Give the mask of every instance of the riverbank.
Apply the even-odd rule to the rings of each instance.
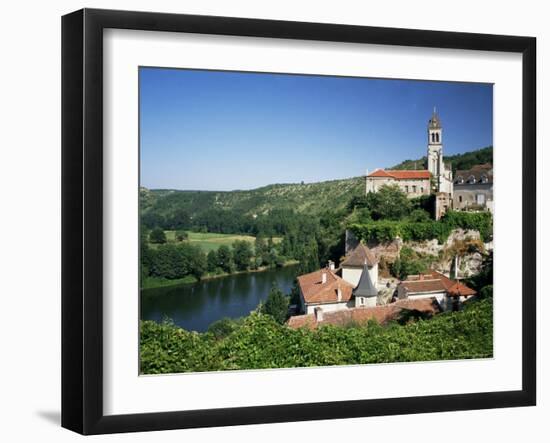
[[[262,266],[257,269],[242,271],[236,271],[232,273],[205,274],[200,280],[193,276],[189,275],[180,279],[165,279],[149,277],[143,280],[140,290],[145,290],[154,289],[184,285],[196,283],[200,281],[216,279],[236,275],[251,273],[265,272],[271,269],[277,269],[266,266]],[[286,260],[281,267],[286,267],[299,264],[299,260]]]

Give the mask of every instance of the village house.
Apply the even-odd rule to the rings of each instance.
[[[338,270],[334,270],[334,265],[331,261],[326,268],[303,275],[297,277],[300,294],[300,312],[311,315],[316,310],[326,313],[355,307],[376,306],[378,291],[376,285],[378,278],[378,260],[366,245],[360,244],[345,258]]]
[[[477,165],[468,170],[458,170],[455,175],[454,186],[453,207],[460,210],[477,209],[487,210],[493,213],[493,166],[489,163]]]
[[[315,310],[321,310],[318,312],[328,312],[346,309],[354,305],[352,298],[354,286],[339,277],[332,269],[326,268],[303,275],[297,277],[300,294],[300,311],[306,314],[313,314]]]
[[[435,298],[443,311],[456,310],[461,306],[463,302],[477,294],[475,291],[457,280],[453,280],[436,271],[431,271],[428,273],[407,276],[407,279],[399,283],[397,287],[397,296],[398,300],[417,300],[422,299]]]

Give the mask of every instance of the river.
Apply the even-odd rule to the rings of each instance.
[[[288,294],[298,271],[298,266],[289,266],[281,268],[273,269],[260,272],[246,273],[205,280],[191,284],[143,290],[141,294],[141,320],[148,320],[161,321],[168,316],[177,325],[185,329],[203,332],[207,330],[210,324],[225,317],[236,318],[248,315],[259,303],[267,298],[273,282],[286,294]]]

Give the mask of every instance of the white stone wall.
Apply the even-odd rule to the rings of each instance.
[[[346,281],[351,284],[355,287],[358,285],[363,269],[358,267],[342,267],[342,278]],[[369,268],[369,273],[372,281],[375,286],[377,286],[378,280],[378,264],[375,264],[373,267]]]
[[[398,285],[398,299],[408,299],[413,300],[431,298],[436,298],[437,301],[440,307],[443,311],[452,309],[452,304],[449,299],[445,291],[435,293],[433,292],[420,293],[413,295],[408,295],[406,289],[402,285]]]
[[[404,193],[410,198],[418,197],[418,196],[430,194],[430,179],[415,179],[397,180],[393,178],[373,177],[367,177],[366,184],[366,192],[377,192],[384,185],[393,185],[397,184]]]
[[[354,306],[351,300],[350,302],[331,303],[321,304],[312,304],[306,305],[306,314],[314,314],[315,307],[320,307],[323,313],[332,312],[348,309]]]
[[[375,307],[377,304],[377,297],[355,297],[355,307]]]

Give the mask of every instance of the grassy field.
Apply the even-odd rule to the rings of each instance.
[[[200,246],[206,254],[207,253],[212,250],[217,250],[220,246],[225,245],[229,247],[237,240],[245,240],[253,245],[256,237],[248,235],[229,234],[209,233],[200,233],[187,231],[188,235],[188,239],[184,241]],[[166,230],[165,234],[168,242],[176,242],[176,231]],[[273,238],[274,243],[279,243],[282,239],[277,237]],[[150,245],[154,247],[156,245]]]

